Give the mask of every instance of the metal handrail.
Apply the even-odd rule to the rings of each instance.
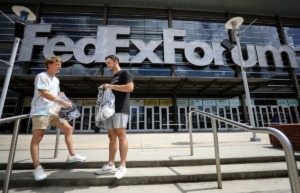
[[[9,185],[12,169],[12,165],[14,160],[16,147],[17,145],[17,139],[18,137],[20,120],[22,119],[29,118],[29,114],[25,114],[27,115],[23,115],[0,119],[0,124],[3,123],[5,123],[15,121],[15,122],[12,139],[11,144],[8,161],[6,170],[6,174],[4,183],[3,188],[3,193],[7,193],[8,191]]]
[[[9,188],[9,184],[11,176],[12,171],[12,167],[14,160],[17,143],[17,142],[19,131],[20,120],[23,119],[29,118],[31,116],[28,114],[24,114],[26,115],[22,115],[0,119],[0,124],[3,123],[11,122],[15,121],[15,123],[13,133],[10,150],[9,152],[9,156],[6,170],[6,174],[4,183],[3,188],[3,193],[7,193]],[[57,158],[58,152],[59,139],[60,131],[61,130],[57,129],[56,142],[55,147],[54,158]]]
[[[300,193],[300,184],[298,170],[295,157],[293,148],[288,138],[280,131],[274,128],[270,127],[253,127],[216,115],[202,111],[196,110],[191,110],[189,113],[189,125],[190,143],[190,147],[192,157],[193,155],[193,149],[192,126],[192,113],[197,113],[206,116],[211,117],[212,119],[214,135],[214,143],[216,158],[217,171],[218,183],[220,189],[221,187],[221,173],[219,155],[219,150],[217,137],[216,126],[216,120],[218,120],[237,127],[250,132],[261,133],[267,133],[275,136],[281,143],[284,149],[287,166],[290,182],[292,193]]]

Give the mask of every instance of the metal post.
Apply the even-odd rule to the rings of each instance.
[[[56,142],[55,147],[54,158],[57,158],[58,156],[58,151],[59,143],[60,133],[60,129],[57,128]]]
[[[17,144],[18,135],[19,131],[19,127],[20,119],[19,119],[15,121],[14,129],[12,139],[9,155],[6,171],[6,175],[3,188],[3,193],[7,193],[9,188],[9,184],[11,175],[13,162],[14,162],[15,152]]]
[[[192,115],[193,111],[192,110],[189,114],[189,128],[190,142],[190,151],[192,157],[193,155],[193,144],[192,129]]]
[[[238,52],[241,68],[242,77],[244,85],[244,88],[246,96],[248,111],[250,122],[251,127],[255,127],[255,123],[254,120],[252,107],[249,90],[247,78],[245,70],[244,60],[243,59],[241,49],[239,35],[239,30],[237,24],[234,22],[232,23],[234,36],[236,39],[236,41]],[[249,139],[252,141],[261,141],[259,140],[261,139],[256,137],[256,133],[253,132],[253,137]]]
[[[212,124],[214,140],[215,155],[216,165],[217,176],[218,184],[218,189],[222,189],[222,182],[221,171],[220,162],[219,149],[219,145],[217,133],[216,119],[214,117],[212,120]]]
[[[0,119],[2,116],[2,114],[6,97],[10,80],[13,69],[14,64],[16,55],[18,48],[20,40],[20,38],[16,37],[15,39],[13,48],[10,60],[9,65],[5,79],[5,80],[2,91],[1,95],[0,104]]]

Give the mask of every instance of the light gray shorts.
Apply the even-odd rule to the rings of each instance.
[[[104,125],[104,128],[109,129],[123,128],[127,128],[127,125],[129,116],[128,114],[120,113],[115,113],[114,115],[103,121]]]

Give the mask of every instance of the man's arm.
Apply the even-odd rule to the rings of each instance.
[[[134,90],[134,86],[133,82],[129,82],[123,85],[117,85],[107,84],[103,84],[103,86],[106,90],[107,88],[111,89],[121,92],[132,92]]]
[[[69,109],[73,108],[72,107],[71,103],[68,102],[58,98],[59,97],[56,97],[49,92],[50,91],[44,90],[38,90],[44,98],[48,99],[49,100],[57,103]]]

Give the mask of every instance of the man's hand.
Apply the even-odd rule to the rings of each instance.
[[[72,105],[71,103],[58,98],[52,95],[49,91],[45,90],[39,90],[39,91],[43,97],[49,100],[57,103],[64,107],[66,107],[68,109],[72,109]]]
[[[53,101],[63,106],[64,107],[66,107],[68,109],[72,109],[72,104],[71,103],[58,98],[57,98]]]
[[[70,102],[64,101],[64,106],[68,109],[72,109],[72,104]]]
[[[110,87],[110,90],[112,85],[110,84],[104,84],[102,85],[104,89],[109,89]]]

